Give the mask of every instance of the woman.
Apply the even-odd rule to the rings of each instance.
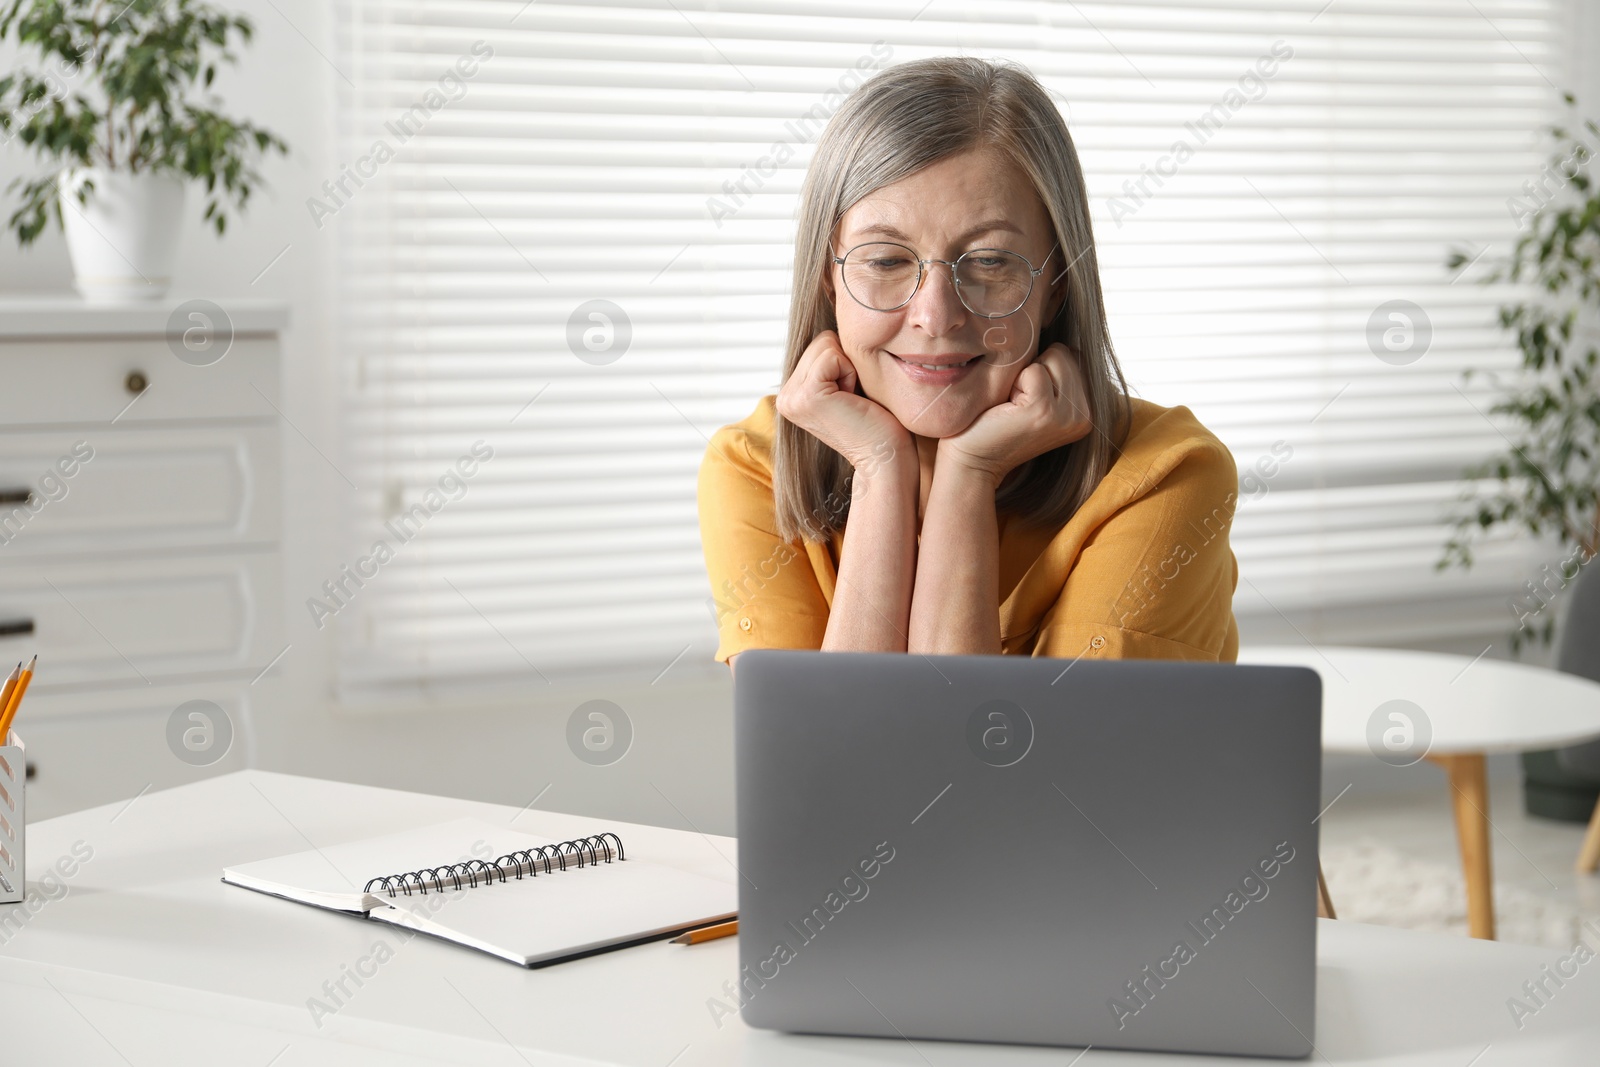
[[[1045,90],[1024,70],[970,58],[942,57],[893,66],[859,88],[833,116],[820,139],[801,193],[788,347],[780,392],[763,398],[749,417],[715,433],[699,472],[699,519],[721,641],[714,657],[730,664],[748,647],[1233,661],[1239,640],[1230,605],[1238,571],[1228,540],[1238,478],[1230,452],[1183,407],[1166,408],[1129,396],[1107,329],[1083,177],[1069,133]]]

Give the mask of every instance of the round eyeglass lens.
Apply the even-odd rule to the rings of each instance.
[[[1021,308],[1031,291],[1032,273],[1027,261],[1017,254],[998,249],[977,249],[961,257],[955,268],[957,287],[964,304],[976,314],[988,317],[999,317],[1011,314]]]

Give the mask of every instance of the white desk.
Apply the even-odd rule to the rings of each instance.
[[[520,828],[569,838],[598,820],[263,772],[245,771],[29,825],[27,850],[30,894],[51,864],[81,841],[93,854],[17,932],[0,929],[0,1062],[52,1064],[243,1064],[284,1067],[312,1064],[626,1064],[641,1067],[850,1065],[1069,1064],[1078,1050],[785,1035],[750,1030],[732,1016],[717,1025],[707,1004],[736,973],[735,939],[688,947],[657,943],[532,971],[462,948],[369,923],[225,886],[218,879],[224,865],[464,815],[511,820]],[[1325,920],[1319,921],[1316,1062],[1423,1067],[1594,1064],[1600,1056],[1600,959],[1591,960],[1518,1032],[1505,1002],[1563,953]],[[314,1021],[307,1001],[386,940],[393,949],[333,1015]],[[1093,1051],[1076,1063],[1261,1065],[1267,1060]],[[651,829],[606,821],[631,842]],[[733,839],[713,838],[732,858]]]
[[[1494,938],[1490,809],[1485,763],[1487,752],[1547,749],[1600,737],[1600,683],[1554,670],[1517,663],[1436,653],[1353,646],[1247,646],[1239,651],[1239,663],[1307,666],[1319,672],[1323,686],[1323,747],[1328,751],[1368,754],[1399,766],[1426,759],[1442,766],[1449,780],[1464,872],[1470,932],[1475,937]],[[1404,730],[1387,728],[1398,723],[1415,730],[1408,739]]]

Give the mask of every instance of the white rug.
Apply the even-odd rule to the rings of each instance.
[[[1412,929],[1467,933],[1467,921],[1462,868],[1416,859],[1365,836],[1353,843],[1322,846],[1321,864],[1336,913],[1340,919]],[[1572,904],[1496,883],[1494,890],[1497,940],[1569,950],[1576,943],[1584,915]],[[1600,916],[1587,916],[1594,927],[1600,928]],[[1591,931],[1587,941],[1594,944],[1596,937]]]

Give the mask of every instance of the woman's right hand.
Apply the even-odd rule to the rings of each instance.
[[[856,394],[857,372],[844,352],[835,330],[819,332],[803,353],[793,372],[781,387],[775,402],[778,413],[837,451],[857,470],[883,462],[888,456],[913,454],[911,434],[889,410],[867,398]]]

